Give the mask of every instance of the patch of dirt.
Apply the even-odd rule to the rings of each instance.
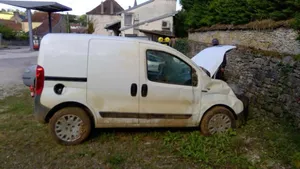
[[[7,97],[12,96],[16,96],[22,93],[20,92],[25,90],[23,89],[26,89],[26,86],[24,85],[9,85],[11,86],[4,85],[0,85],[0,100],[2,100]],[[1,107],[0,112],[4,110],[1,110],[4,108],[2,108]]]

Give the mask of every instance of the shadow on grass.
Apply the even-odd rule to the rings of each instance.
[[[106,134],[118,135],[119,134],[126,134],[130,135],[141,134],[150,135],[154,133],[157,133],[162,134],[167,132],[176,133],[180,132],[181,133],[189,133],[197,131],[199,131],[199,134],[201,134],[198,128],[194,127],[184,128],[163,128],[161,127],[157,128],[153,128],[147,127],[149,128],[100,128],[96,128],[92,130],[90,137],[91,140],[96,139],[100,137],[105,133]]]

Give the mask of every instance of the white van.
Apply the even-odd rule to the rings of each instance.
[[[232,127],[236,127],[239,119],[244,119],[245,108],[242,101],[237,97],[229,86],[223,81],[211,79],[195,62],[173,48],[153,42],[127,38],[91,35],[67,34],[48,34],[42,39],[38,60],[34,90],[35,110],[35,116],[40,122],[49,123],[51,133],[58,143],[69,145],[79,144],[89,136],[92,128],[142,127],[199,127],[202,133],[206,135],[223,132]],[[154,64],[155,60],[159,63]]]

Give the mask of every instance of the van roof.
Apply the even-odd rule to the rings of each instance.
[[[42,38],[44,39],[51,40],[49,41],[57,40],[58,42],[64,40],[74,40],[74,38],[80,39],[81,40],[85,40],[89,41],[91,39],[98,39],[115,40],[119,40],[133,42],[143,42],[150,43],[158,45],[162,45],[156,42],[139,39],[133,38],[124,37],[116,36],[94,35],[96,34],[77,34],[59,33],[50,33],[46,35]]]
[[[183,55],[185,55],[175,49],[169,46],[161,44],[157,42],[145,40],[141,39],[124,37],[116,36],[94,35],[96,34],[79,34],[59,33],[49,33],[42,38],[42,43],[44,43],[46,44],[50,42],[56,43],[59,42],[63,44],[70,44],[68,43],[63,43],[63,41],[75,41],[78,43],[79,41],[84,42],[88,42],[92,39],[114,40],[117,41],[124,41],[138,43],[140,42],[153,45],[159,46]]]

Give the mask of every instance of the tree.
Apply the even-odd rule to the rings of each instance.
[[[174,28],[175,36],[178,37],[187,37],[188,35],[188,28],[186,24],[185,23],[186,18],[186,14],[183,10],[179,12],[175,15],[174,20]]]
[[[217,24],[244,24],[252,21],[259,20],[267,19],[278,20],[284,20],[294,18],[300,9],[300,0],[180,0],[181,3],[186,16],[185,24],[190,28],[198,28],[204,26],[211,26]]]
[[[94,31],[94,26],[93,22],[89,22],[88,25],[88,31],[87,29],[88,33],[89,34],[90,34],[94,33],[95,29]]]
[[[78,18],[80,24],[83,26],[87,26],[87,15],[83,15],[79,16],[79,20]]]

